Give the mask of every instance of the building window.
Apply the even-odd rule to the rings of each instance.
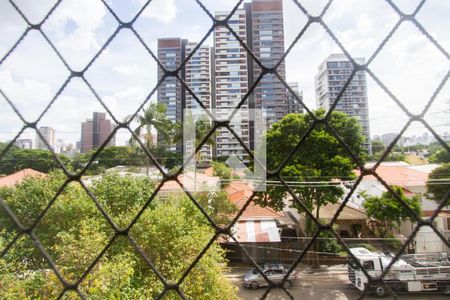
[[[327,68],[338,68],[338,62],[327,62]]]

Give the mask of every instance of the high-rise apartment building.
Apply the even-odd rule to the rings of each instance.
[[[218,117],[224,119],[228,119],[233,109],[237,106],[248,90],[249,80],[252,80],[253,70],[249,69],[248,55],[245,49],[241,45],[233,36],[226,27],[218,26],[214,30],[215,68],[215,105]],[[231,132],[224,128],[217,129],[216,146],[216,156],[227,156],[235,154],[241,157],[245,155],[245,151]],[[232,128],[240,137],[247,147],[250,147],[249,118],[248,113],[249,103],[253,101],[248,99],[241,108],[241,112],[238,116],[241,118]],[[237,9],[227,23],[245,43],[247,40],[247,12],[243,9]],[[227,11],[225,12],[216,12],[214,16],[218,19],[224,19],[231,13]]]
[[[212,107],[212,100],[214,93],[212,92],[211,77],[211,61],[212,49],[207,45],[201,45],[187,62],[185,68],[185,77],[184,79],[187,85],[204,106],[204,107],[208,109]],[[185,101],[183,107],[189,109],[201,109],[200,105],[192,94],[186,90],[185,93]],[[201,160],[210,160],[212,157],[212,145],[205,144],[200,151]],[[196,43],[190,42],[185,45],[185,53],[186,57],[199,45]],[[196,137],[198,140],[204,137]]]
[[[318,69],[318,73],[315,78],[316,88],[316,106],[329,109],[336,99],[339,93],[347,81],[353,71],[353,65],[344,54],[332,54],[322,62]],[[362,126],[366,140],[363,147],[371,154],[368,105],[367,88],[366,76],[364,71],[357,71],[336,106],[336,111],[341,111],[352,117],[357,118]],[[354,58],[357,63],[364,64],[365,58]]]
[[[267,67],[274,67],[280,60],[284,53],[283,5],[281,0],[253,0],[252,2],[245,5],[247,13],[247,25],[250,30],[247,31],[247,40],[251,42],[253,54]],[[286,88],[274,74],[266,74],[255,88],[254,94],[255,108],[262,109],[266,112],[267,124],[269,126],[282,118],[287,112],[287,99]],[[251,58],[250,65],[254,81],[262,71],[257,64]],[[277,68],[277,72],[281,78],[286,79],[285,64],[283,60]]]
[[[181,70],[179,75],[186,84],[206,108],[211,108],[212,99],[213,95],[211,83],[211,49],[206,45],[202,45],[196,51]],[[185,108],[189,108],[193,109],[202,107],[197,102],[192,94],[174,77],[168,77],[163,82],[158,89],[158,103],[164,104],[167,110],[166,113],[167,118],[173,122],[182,123],[184,110]],[[189,43],[188,40],[179,38],[162,38],[158,40],[158,58],[167,70],[175,70],[197,46],[197,43]],[[203,158],[210,159],[212,155],[212,150],[211,146],[204,146],[201,151]],[[182,152],[182,144],[170,146],[170,150]],[[165,75],[162,69],[158,67],[158,79]],[[157,140],[159,144],[165,143],[160,136]]]
[[[80,152],[83,153],[93,150],[101,146],[114,129],[114,126],[110,120],[106,119],[106,113],[94,112],[93,114],[93,118],[87,120],[81,124],[81,133],[80,148]],[[108,142],[108,146],[111,146],[115,145],[115,136]]]
[[[292,93],[288,90],[287,91],[287,113],[303,113],[303,107],[299,101],[296,99],[298,98],[299,100],[303,100],[303,96],[302,92],[300,92],[299,88],[299,84],[296,82],[288,82],[288,84],[293,93]],[[294,92],[294,94],[298,97],[297,98],[293,95]]]
[[[262,71],[259,66],[227,28],[223,26],[217,26],[214,30],[214,47],[211,52],[206,46],[201,46],[191,58],[180,72],[180,76],[203,103],[207,107],[215,108],[219,119],[228,119],[230,114],[247,93]],[[261,62],[265,66],[271,68],[278,64],[284,53],[283,5],[281,0],[253,0],[237,10],[228,20],[228,25],[240,38]],[[231,127],[242,140],[252,151],[255,147],[254,127],[258,117],[253,115],[253,109],[262,110],[265,117],[264,123],[268,126],[279,120],[290,111],[288,104],[288,91],[275,74],[266,74],[258,83],[241,107]],[[183,108],[195,108],[199,107],[194,98],[175,78],[167,78],[158,89],[158,102],[166,105],[168,118],[175,122],[182,122]],[[158,59],[168,69],[175,69],[198,44],[179,38],[164,38],[158,40]],[[217,130],[215,156],[229,156],[234,154],[242,158],[247,154],[242,146],[229,130],[221,128]],[[286,78],[285,64],[283,60],[277,67],[277,72],[282,79]],[[220,11],[215,13],[216,19],[225,19],[231,13],[227,11]],[[292,112],[301,112],[300,104],[292,102],[291,106]],[[158,79],[165,75],[160,67],[158,73]],[[180,150],[179,144],[176,148]]]
[[[205,45],[206,46],[200,46],[190,59],[187,62],[185,68],[185,76],[184,80],[189,87],[206,108],[210,108],[211,106],[212,95],[211,88],[211,50],[209,46]],[[189,108],[199,108],[201,107],[190,93],[186,90],[185,103],[184,107]],[[188,42],[185,48],[185,53],[187,57],[198,45],[198,43]]]
[[[40,127],[38,130],[39,132],[47,142],[49,146],[53,148],[55,144],[55,131],[53,128],[49,127]],[[48,148],[44,142],[38,134],[36,132],[36,149],[48,149]]]
[[[247,45],[265,67],[273,67],[279,62],[284,53],[283,7],[282,0],[255,0],[244,4],[244,9],[237,10],[229,20],[228,24]],[[261,69],[253,59],[225,27],[216,27],[214,33],[215,60],[216,106],[219,112],[223,109],[232,109],[240,102],[261,73]],[[256,86],[241,109],[241,124],[237,127],[239,135],[250,149],[254,150],[254,123],[258,121],[256,116],[248,115],[248,109],[264,110],[268,127],[288,113],[286,88],[274,74],[266,74]],[[217,156],[227,156],[233,154],[245,154],[243,148],[233,136],[227,130],[220,130],[217,139]],[[281,62],[277,69],[278,74],[285,80],[285,63]],[[223,19],[228,16],[230,12],[216,12],[216,18]]]
[[[159,87],[157,93],[158,95],[157,102],[166,105],[166,116],[173,122],[180,122],[182,119],[182,110],[185,93],[185,90],[179,81],[174,77],[167,77]],[[158,54],[157,52],[158,59],[167,70],[175,70],[181,63],[185,56],[185,47],[187,43],[187,40],[179,38],[160,38],[158,41]],[[158,67],[158,79],[161,79],[164,75],[164,71]],[[180,75],[184,79],[184,71],[183,69]]]

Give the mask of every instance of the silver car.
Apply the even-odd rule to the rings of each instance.
[[[243,281],[243,286],[253,289],[256,289],[264,286],[268,286],[268,283],[261,274],[256,268],[244,272]],[[288,270],[284,265],[280,264],[267,264],[260,267],[263,272],[272,282],[276,283],[280,283],[286,275]],[[299,277],[297,272],[293,271],[289,276],[285,282],[285,286],[291,286],[295,284]]]

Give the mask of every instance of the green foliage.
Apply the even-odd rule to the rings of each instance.
[[[170,143],[171,140],[170,135],[174,125],[172,123],[166,116],[166,106],[160,103],[151,103],[143,112],[142,114],[135,117],[135,121],[139,124],[133,132],[139,137],[143,136],[144,144],[149,149],[156,143],[153,141],[152,130],[155,129],[157,133],[166,143]],[[132,145],[137,143],[135,139],[131,137],[130,142],[131,146]]]
[[[168,170],[174,170],[178,171],[178,169],[182,166],[183,162],[183,155],[180,153],[170,151],[166,151],[166,158],[164,161],[164,167]]]
[[[210,132],[213,128],[210,120],[203,116],[199,118],[194,121],[194,117],[190,114],[186,114],[183,123],[179,123],[175,124],[173,131],[173,143],[183,143],[185,138],[184,133],[187,132],[195,134],[195,139],[193,143],[193,147],[198,148],[203,140]],[[216,132],[214,131],[204,143],[203,146],[211,146],[215,145]],[[199,162],[206,161],[204,157],[202,157],[202,152],[198,150],[195,154],[195,158],[198,164]],[[191,137],[194,138],[194,136]]]
[[[12,146],[6,153],[1,160],[0,167],[0,174],[4,174],[8,175],[26,168],[31,168],[38,171],[46,173],[54,169],[61,168],[53,155],[49,150],[28,149],[24,149]],[[64,165],[68,166],[70,162],[68,158],[62,155],[56,155],[61,161]],[[0,142],[0,152],[6,148],[6,144]]]
[[[373,196],[369,196],[362,194],[365,200],[363,205],[368,216],[381,222],[383,226],[380,235],[384,238],[391,228],[398,228],[402,221],[409,220],[415,221],[414,217],[405,206],[400,203],[389,191],[383,193],[380,197]],[[417,195],[411,198],[406,197],[402,188],[398,186],[391,186],[392,190],[400,197],[407,206],[419,216],[421,213],[421,203],[420,199]]]
[[[97,157],[98,164],[105,168],[111,168],[119,165],[132,166],[137,166],[142,165],[142,161],[143,157],[137,153],[136,149],[131,147],[117,146],[110,146],[112,147],[107,147],[102,150]]]
[[[320,252],[333,253],[338,253],[342,250],[342,246],[338,243],[333,234],[329,231],[321,231],[318,238],[319,239],[318,248],[319,253]]]
[[[356,167],[346,150],[329,130],[328,128],[321,124],[316,126],[299,149],[282,170],[281,175],[291,181],[304,182],[329,181],[342,179],[347,180],[354,177],[352,170]],[[275,169],[282,163],[299,142],[301,138],[307,131],[314,121],[309,114],[289,114],[273,125],[267,133],[267,157],[270,158],[267,162],[268,169]],[[292,189],[309,210],[330,203],[336,203],[345,191],[338,185],[306,185],[294,185]],[[364,139],[361,127],[356,119],[350,117],[340,112],[333,112],[328,123],[338,132],[351,149],[357,154],[363,156],[362,144]],[[270,206],[278,210],[283,209],[287,192],[284,187],[276,186],[269,186],[266,193],[262,194],[256,201],[262,205]],[[323,110],[319,110],[314,113],[320,118],[326,114]],[[302,212],[302,208],[294,202],[293,206]],[[309,235],[314,232],[314,228],[307,229]]]
[[[375,155],[379,155],[383,153],[385,151],[385,147],[384,143],[380,140],[372,140],[371,144],[372,148],[372,153],[375,157]]]
[[[171,142],[171,137],[175,125],[166,117],[166,106],[160,103],[151,103],[147,108],[143,110],[142,114],[136,116],[134,120],[139,124],[134,131],[134,134],[141,139],[143,144],[147,150],[157,154],[157,156],[166,156],[168,146]],[[135,149],[140,157],[142,162],[145,162],[147,166],[147,175],[149,172],[149,166],[153,164],[153,162],[149,156],[139,147]],[[166,145],[161,145],[155,146],[157,142],[153,140],[153,129],[157,132],[159,141],[164,141]],[[129,141],[131,146],[136,146],[138,143],[133,136]]]
[[[381,157],[386,149],[386,148],[382,141],[378,140],[374,140],[371,142],[372,146],[372,155],[369,159],[373,161],[378,161]],[[390,152],[384,159],[384,161],[404,161],[406,160],[406,156],[403,149],[398,147],[399,146],[394,146],[392,150]]]
[[[281,177],[290,182],[307,182],[303,184],[291,184],[291,189],[306,208],[310,211],[316,210],[316,218],[320,218],[320,207],[330,203],[336,203],[343,196],[344,192],[338,181],[351,179],[355,176],[352,171],[356,165],[345,148],[339,141],[328,127],[321,123],[315,126],[292,157],[288,161],[281,171]],[[267,146],[266,153],[268,170],[275,170],[281,165],[295,148],[314,123],[314,119],[308,114],[289,114],[273,125],[267,133]],[[357,120],[341,112],[333,112],[328,119],[328,123],[339,135],[353,152],[364,160],[366,156],[362,147],[364,139],[361,126]],[[258,194],[254,201],[263,206],[269,206],[277,210],[281,210],[285,207],[286,199],[291,197],[287,189],[280,185],[268,185],[266,192]],[[305,222],[305,232],[307,236],[312,236],[316,230],[316,224],[307,216]],[[338,251],[338,246],[327,242],[320,245],[320,241],[314,245],[314,251],[318,253],[319,247],[333,251]],[[293,201],[291,206],[304,214],[304,208],[297,202]],[[325,110],[316,110],[315,114],[319,119],[325,117]],[[319,267],[317,255],[312,262],[314,267]],[[315,184],[315,182],[329,182],[329,184]],[[276,176],[273,180],[279,180]]]
[[[85,175],[96,175],[104,173],[107,169],[118,166],[139,167],[153,165],[153,163],[139,145],[135,145],[133,146],[118,146],[106,147],[98,154],[93,162],[86,171]],[[183,161],[182,154],[167,150],[165,146],[152,146],[148,149],[154,156],[157,162],[169,169],[182,165]],[[75,155],[72,161],[72,168],[78,171],[82,169],[88,162],[94,154],[95,150],[85,153]]]
[[[448,181],[450,180],[450,163],[447,163],[433,170],[429,176],[428,180],[426,184],[427,192],[427,196],[431,199],[438,203],[443,201],[445,194],[448,193],[449,189]],[[446,182],[440,182],[440,180],[446,180]]]
[[[430,155],[429,159],[428,159],[430,163],[450,163],[450,152],[448,152],[445,148],[441,147],[440,149],[435,152],[431,155]]]
[[[231,168],[228,167],[225,163],[221,162],[214,161],[211,163],[213,170],[213,176],[216,176],[220,178],[224,183],[222,183],[222,187],[228,185],[228,181],[233,178],[232,177],[233,173]]]
[[[71,282],[75,282],[113,237],[113,230],[81,185],[75,182],[68,183],[34,231],[54,260],[63,276]],[[213,236],[214,232],[196,206],[185,196],[177,195],[162,199],[155,198],[131,229],[130,234],[144,250],[147,256],[170,281],[178,280]],[[90,272],[80,286],[90,299],[150,299],[160,295],[163,285],[130,244],[126,237],[115,237],[113,243]],[[22,236],[0,261],[0,286],[3,297],[23,299],[45,299],[57,297],[61,290],[61,284],[28,237]],[[154,190],[154,184],[145,178],[120,177],[116,174],[107,174],[101,179],[95,180],[88,188],[112,218],[121,227],[126,227],[146,202]],[[223,251],[215,242],[196,265],[181,287],[189,299],[237,299],[236,289],[222,274],[227,270]],[[14,188],[0,189],[0,195],[24,224],[30,225],[53,197],[65,180],[64,174],[57,172],[46,178],[28,178]],[[0,210],[0,246],[13,237],[14,229],[5,213]],[[218,210],[211,207],[224,199],[209,199],[205,197],[203,202],[210,204],[211,214]],[[177,298],[173,293],[167,299]]]
[[[93,162],[86,171],[86,175],[94,175],[103,173],[107,169],[117,166],[144,166],[147,159],[144,152],[137,147],[115,146],[106,147],[98,154]],[[89,161],[94,154],[96,150],[94,150],[89,152],[75,155],[72,161],[72,168],[78,171],[82,169]]]
[[[126,227],[134,216],[133,212],[131,213],[134,208],[138,209],[142,207],[152,194],[155,187],[154,182],[150,181],[147,177],[143,177],[121,176],[115,173],[110,173],[103,175],[101,179],[94,180],[91,188],[94,194],[104,207],[108,214],[120,225]]]
[[[227,193],[224,191],[219,191],[217,192],[207,192],[197,193],[195,197],[201,206],[205,209],[208,214],[217,224],[224,225],[228,225],[230,220],[230,216],[234,214],[237,210],[237,208],[235,204],[229,201]]]
[[[384,160],[385,161],[406,161],[406,155],[403,153],[396,152],[392,152],[388,154]]]

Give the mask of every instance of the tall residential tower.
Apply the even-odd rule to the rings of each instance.
[[[253,71],[248,69],[248,55],[246,51],[230,32],[226,27],[218,26],[214,32],[215,66],[215,90],[216,94],[215,105],[218,117],[228,119],[232,111],[238,104],[247,92],[249,83],[249,74],[253,75]],[[234,154],[242,157],[245,153],[242,147],[230,131],[224,128],[217,129],[216,148],[216,156],[228,156]],[[241,118],[239,123],[231,127],[240,137],[247,147],[250,147],[249,122],[248,116],[249,98],[241,108],[241,113],[236,116]],[[246,11],[239,8],[229,20],[228,23],[235,33],[245,42],[247,37],[247,20]],[[224,19],[228,16],[230,12],[215,12],[216,19]]]
[[[281,0],[255,0],[244,4],[244,9],[238,9],[231,17],[228,22],[229,25],[260,61],[263,65],[269,68],[277,66],[277,72],[282,79],[286,79],[284,61],[279,62],[284,53],[283,5]],[[215,60],[216,106],[217,110],[233,109],[242,100],[261,73],[261,68],[234,37],[225,27],[216,27],[214,33]],[[252,151],[255,144],[254,125],[258,117],[249,114],[249,109],[262,110],[265,114],[267,126],[270,126],[288,113],[286,88],[275,74],[266,74],[258,83],[253,91],[241,107],[241,119],[240,126],[236,126],[237,133]],[[244,156],[244,149],[232,135],[227,130],[223,129],[218,132],[216,156],[227,156],[234,154]],[[227,17],[230,12],[216,12],[215,17],[222,20]]]
[[[283,9],[282,0],[253,0],[252,2],[245,5],[247,13],[247,25],[251,30],[247,31],[247,40],[251,41],[253,52],[265,67],[274,67],[278,64],[284,53],[284,38],[283,15]],[[255,88],[254,94],[255,108],[265,110],[267,119],[267,125],[269,126],[279,120],[287,114],[287,99],[286,88],[277,77],[275,74],[266,74]],[[253,83],[262,71],[259,67],[251,58],[250,62],[251,70],[248,71],[253,73]],[[285,64],[283,60],[277,67],[277,72],[283,80],[286,80]]]
[[[324,108],[328,110],[331,107],[353,71],[353,65],[344,54],[331,54],[327,59],[322,62],[318,69],[318,73],[315,78],[316,92],[316,104],[318,108]],[[363,129],[363,133],[366,138],[364,147],[370,155],[371,153],[368,104],[366,76],[364,71],[357,71],[336,106],[336,110],[344,112],[349,116],[354,117],[358,119]],[[354,58],[357,63],[364,64],[365,58]]]
[[[266,68],[276,67],[277,74],[268,73],[258,80],[262,71],[259,65],[229,30],[224,26],[214,27],[213,51],[209,51],[207,46],[198,47],[196,54],[192,56],[178,74],[206,107],[215,108],[219,119],[227,120],[233,111],[243,99],[247,97],[240,107],[239,113],[235,115],[230,126],[250,150],[254,150],[258,134],[255,130],[256,124],[262,116],[266,119],[261,123],[269,127],[290,112],[302,112],[302,106],[294,101],[288,103],[293,97],[282,82],[286,80],[285,62],[281,60],[284,53],[283,0],[252,0],[236,10],[226,23]],[[167,117],[175,122],[182,122],[183,110],[187,108],[195,108],[199,107],[194,98],[175,78],[167,78],[158,89],[158,102],[167,105]],[[175,69],[198,44],[179,38],[158,39],[158,59],[169,70]],[[228,129],[219,128],[216,135],[215,156],[229,156],[233,154],[245,159],[246,153],[243,147]],[[217,19],[222,20],[229,16],[230,11],[219,11],[214,13]],[[158,68],[158,78],[163,77],[163,70]],[[255,88],[249,93],[251,88],[257,81]],[[297,91],[296,96],[302,96]]]
[[[174,70],[180,66],[183,61],[187,58],[194,49],[197,49],[180,71],[178,75],[206,108],[211,108],[211,103],[214,94],[212,90],[211,79],[211,49],[206,45],[202,45],[197,48],[197,43],[188,42],[188,40],[179,38],[160,38],[158,41],[158,58],[162,65],[168,70]],[[177,78],[173,77],[167,77],[158,88],[158,102],[166,106],[166,115],[168,119],[175,123],[183,123],[183,119],[184,109],[189,108],[193,109],[201,107],[195,98]],[[206,159],[210,159],[212,155],[212,150],[210,146],[206,146],[201,150]],[[179,144],[169,146],[172,151],[182,152],[184,145]],[[158,67],[158,80],[163,77],[164,71]],[[158,143],[163,144],[164,142],[161,137],[158,137]]]

